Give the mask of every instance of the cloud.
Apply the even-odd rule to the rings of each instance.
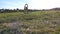
[[[56,7],[60,7],[60,3],[59,5],[60,1],[60,0],[30,0],[32,3],[32,8],[35,9],[48,9]]]

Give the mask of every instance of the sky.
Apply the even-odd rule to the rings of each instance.
[[[24,5],[27,3],[28,4],[28,8],[31,9],[49,9],[53,8],[60,7],[60,0],[0,0],[0,9],[4,8],[5,9],[14,9],[19,8],[20,9],[24,9]]]

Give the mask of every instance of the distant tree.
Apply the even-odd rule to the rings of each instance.
[[[19,11],[18,7],[17,10],[16,8],[17,12]]]
[[[0,12],[3,13],[4,11],[4,9],[0,9]]]
[[[54,8],[51,10],[60,10],[60,8]]]

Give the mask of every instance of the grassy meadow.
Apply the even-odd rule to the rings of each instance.
[[[23,12],[19,12],[5,13],[0,13],[0,33],[3,34],[14,34],[14,31],[20,31],[18,30],[20,30],[19,26],[20,27],[21,25],[21,31],[23,34],[60,34],[60,11],[34,11],[36,12],[32,11],[34,12],[28,12],[28,14],[24,14]],[[17,21],[19,21],[20,26],[18,24],[19,27],[18,28],[17,26],[15,30],[13,29],[15,28],[7,28],[6,25],[9,26],[6,24],[11,23],[13,23]],[[13,25],[13,27],[14,27],[14,26]]]

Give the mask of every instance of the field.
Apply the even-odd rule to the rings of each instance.
[[[0,34],[15,34],[13,33],[22,34],[60,34],[60,11],[34,11],[36,12],[32,11],[34,12],[28,12],[28,14],[24,14],[23,12],[19,12],[5,13],[0,13]]]

